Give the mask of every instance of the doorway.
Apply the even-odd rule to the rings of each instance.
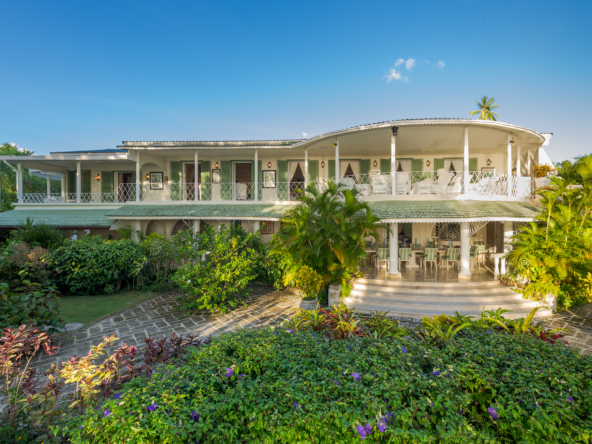
[[[185,163],[184,179],[185,181],[183,192],[184,196],[184,200],[195,200],[195,163]],[[201,165],[202,164],[198,163],[198,193],[201,186]],[[200,200],[202,196],[198,195],[198,200]]]
[[[125,202],[135,200],[135,185],[133,181],[133,172],[121,172],[117,174],[118,183],[117,192],[117,198],[119,202]]]
[[[291,174],[290,181],[290,200],[296,200],[303,194],[296,190],[304,190],[305,184],[305,179],[303,169],[303,163],[297,162],[289,162],[289,169]]]
[[[252,164],[249,162],[233,162],[233,200],[251,200],[252,192]]]

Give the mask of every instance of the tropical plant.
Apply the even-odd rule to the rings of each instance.
[[[33,218],[27,217],[25,220],[21,221],[17,224],[17,228],[10,233],[11,238],[19,242],[23,242],[32,247],[39,246],[45,249],[52,250],[62,245],[65,239],[63,232],[55,228],[44,223],[36,223]]]
[[[300,290],[303,300],[316,300],[323,284],[323,277],[314,270],[306,265],[304,265],[299,270],[295,280],[295,284]]]
[[[443,314],[438,316],[426,317],[422,318],[422,324],[423,330],[418,332],[419,337],[425,341],[431,343],[447,341],[451,339],[462,330],[472,325],[471,321],[461,323],[457,322],[458,317],[456,318],[449,318],[447,315]]]
[[[535,165],[535,177],[539,178],[546,177],[557,171],[556,168],[546,164],[539,164]]]
[[[365,317],[361,319],[361,323],[367,330],[366,335],[375,339],[390,339],[409,335],[409,330],[400,326],[399,320],[387,318],[388,311],[372,311],[369,317]]]
[[[488,98],[487,96],[483,96],[479,101],[475,101],[479,109],[471,112],[470,111],[470,116],[478,114],[479,116],[478,120],[491,120],[496,121],[500,116],[492,110],[502,105],[495,105],[495,98]]]
[[[282,227],[272,238],[272,253],[279,256],[285,269],[284,284],[288,285],[295,279],[300,268],[305,265],[314,270],[322,276],[324,284],[342,284],[343,294],[347,295],[351,289],[350,280],[361,275],[359,263],[365,256],[364,239],[369,236],[378,237],[377,228],[388,228],[383,224],[379,224],[379,218],[373,214],[368,204],[357,199],[358,191],[344,188],[343,185],[329,181],[325,190],[320,192],[314,184],[310,184],[299,199],[301,204],[288,211],[281,220]]]
[[[0,282],[0,328],[12,326],[17,327],[24,324],[36,326],[46,326],[54,330],[64,325],[64,320],[60,315],[60,306],[59,293],[56,288],[51,286],[45,287],[39,284],[24,280],[21,288],[11,291],[7,283]]]
[[[566,308],[587,302],[585,291],[585,279],[592,270],[592,155],[579,158],[576,163],[564,162],[559,165],[558,176],[551,178],[551,186],[535,191],[541,197],[542,211],[535,221],[522,227],[512,239],[512,249],[506,258],[512,273],[517,279],[527,283],[522,294],[532,299],[541,300],[549,293],[558,297],[558,308]],[[571,294],[566,294],[561,288],[570,288],[576,292]]]

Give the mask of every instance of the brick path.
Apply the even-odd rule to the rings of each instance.
[[[538,321],[548,329],[561,328],[568,329],[570,333],[563,338],[569,345],[580,349],[583,354],[592,354],[592,304],[588,304],[572,310],[568,310],[549,317],[537,318]]]

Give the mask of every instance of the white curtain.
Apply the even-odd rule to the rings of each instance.
[[[462,174],[464,170],[464,159],[446,159],[445,162],[445,168],[446,172],[451,171],[451,166],[457,174]]]
[[[398,167],[401,166],[402,171],[405,172],[411,172],[412,168],[412,161],[410,160],[398,160],[397,171],[400,169]]]
[[[291,162],[293,161],[289,162],[289,174],[290,182],[292,182],[296,171],[298,169],[299,163],[300,162]]]
[[[357,181],[359,177],[359,161],[340,161],[340,177],[344,177],[346,172],[348,169],[350,166],[357,183]]]
[[[344,176],[350,163],[351,162],[344,161],[340,161],[339,178],[340,176],[340,178]]]

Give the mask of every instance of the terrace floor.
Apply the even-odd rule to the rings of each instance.
[[[429,265],[424,270],[424,267],[408,267],[404,264],[400,270],[402,274],[401,280],[405,281],[420,282],[431,282],[454,283],[459,282],[458,275],[458,269],[453,267],[449,269],[445,267],[440,267],[436,270],[433,266]],[[379,268],[368,260],[363,265],[364,273],[364,277],[368,279],[389,279],[385,265]],[[471,272],[472,272],[471,279],[462,279],[461,282],[481,282],[494,280],[494,276],[492,271],[482,265],[481,267],[472,267]]]

